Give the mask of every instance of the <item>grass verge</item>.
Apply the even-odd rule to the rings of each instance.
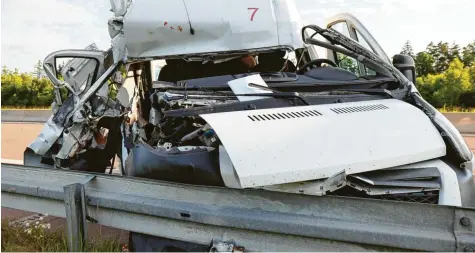
[[[445,106],[443,107],[438,109],[439,111],[443,113],[458,112],[464,112],[473,113],[475,112],[475,108],[471,108],[457,107],[445,107]]]
[[[15,225],[11,225],[7,219],[2,219],[1,226],[1,252],[68,252],[67,239],[66,235],[59,231],[49,231],[49,227],[48,224],[34,224],[25,226]],[[99,239],[87,242],[86,251],[91,252],[122,252],[127,251],[125,247],[121,246],[119,241]]]

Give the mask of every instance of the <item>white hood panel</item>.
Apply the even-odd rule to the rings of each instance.
[[[350,174],[393,167],[446,156],[446,146],[440,134],[430,120],[422,111],[407,103],[394,99],[348,103],[245,111],[201,115],[216,132],[228,154],[242,188],[288,183],[326,178],[344,170]]]

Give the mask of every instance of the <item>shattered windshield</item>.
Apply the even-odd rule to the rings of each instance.
[[[194,57],[183,57],[168,59],[155,80],[164,82],[185,85],[189,88],[200,87],[205,88],[221,86],[229,88],[227,82],[247,75],[258,74],[262,77],[266,84],[274,87],[283,88],[287,86],[294,88],[294,91],[303,91],[298,88],[303,85],[309,86],[314,85],[314,91],[325,91],[341,87],[338,86],[353,84],[355,88],[363,83],[364,88],[371,88],[373,83],[379,84],[383,81],[390,83],[402,83],[407,82],[393,66],[377,56],[371,49],[367,43],[360,44],[333,29],[323,29],[316,26],[307,26],[302,29],[302,36],[307,45],[317,47],[327,53],[326,57],[312,58],[309,53],[308,47],[298,49],[284,48],[259,52],[259,51],[226,56],[218,58]],[[303,35],[305,30],[312,30],[313,35],[307,37]]]

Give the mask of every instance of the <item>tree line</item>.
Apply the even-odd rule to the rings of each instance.
[[[5,65],[2,67],[1,84],[1,94],[2,106],[17,107],[49,107],[53,101],[54,91],[51,81],[44,75],[41,61],[38,61],[32,73],[20,73],[18,69],[10,70]]]
[[[54,88],[51,81],[44,72],[42,61],[38,61],[34,67],[34,71],[30,73],[24,72],[20,73],[18,69],[10,70],[6,65],[2,66],[1,85],[1,107],[27,108],[43,108],[50,107],[54,99]],[[63,87],[64,88],[60,88],[60,92],[63,102],[67,97],[67,89]],[[60,73],[65,63],[59,63],[57,71]],[[117,91],[110,89],[111,95],[115,96],[116,92]],[[59,73],[58,79],[64,80]],[[121,72],[126,69],[121,68]]]
[[[412,48],[410,41],[407,41],[403,47],[401,53],[412,57],[415,61],[417,78],[416,82],[416,86],[425,99],[434,106],[438,108],[445,107],[475,107],[475,41],[474,41],[463,47],[455,43],[440,42],[436,44],[432,42],[428,45],[424,51],[415,54]]]
[[[423,52],[414,53],[410,41],[407,41],[403,47],[400,53],[411,56],[415,61],[417,77],[416,84],[419,91],[427,101],[437,108],[446,107],[475,107],[475,41],[474,41],[463,47],[455,43],[440,42],[436,44],[431,42]],[[17,107],[50,107],[54,97],[53,87],[50,80],[45,76],[43,71],[42,62],[38,61],[32,73],[20,73],[17,69],[11,70],[4,66],[2,67],[1,86],[1,94],[2,106]]]

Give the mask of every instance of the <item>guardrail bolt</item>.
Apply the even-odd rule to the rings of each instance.
[[[470,219],[466,217],[462,217],[460,220],[460,223],[464,226],[469,226],[471,222],[470,223]]]
[[[474,248],[470,246],[466,246],[464,249],[464,252],[475,252],[475,248]]]

